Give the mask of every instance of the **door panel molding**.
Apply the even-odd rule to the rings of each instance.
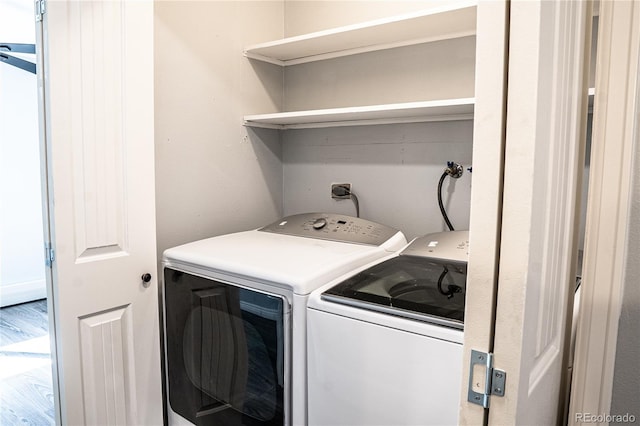
[[[73,162],[74,200],[76,223],[76,249],[79,259],[85,261],[96,255],[100,261],[105,255],[118,256],[127,250],[125,187],[126,175],[124,146],[128,141],[124,132],[124,122],[128,113],[124,100],[126,96],[122,69],[126,64],[124,57],[124,9],[122,0],[105,2],[72,2],[70,9],[70,21],[76,36],[73,41],[77,66],[71,67],[71,98],[80,100],[72,105],[73,115],[77,120],[72,121],[73,133]]]
[[[80,353],[82,369],[85,420],[87,424],[134,424],[136,417],[135,413],[136,401],[135,395],[134,362],[132,351],[133,343],[133,330],[130,305],[103,312],[79,318],[80,336]]]

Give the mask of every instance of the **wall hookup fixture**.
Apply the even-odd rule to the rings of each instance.
[[[351,188],[351,183],[341,183],[335,184],[331,184],[331,197],[338,200],[345,199],[351,199],[355,205],[356,213],[356,217],[360,217],[360,213],[359,202],[358,198]]]

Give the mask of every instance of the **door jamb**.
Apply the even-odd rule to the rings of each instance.
[[[55,237],[55,233],[53,229],[52,212],[51,206],[53,198],[49,163],[50,153],[50,145],[48,141],[48,131],[47,120],[49,108],[47,100],[47,68],[46,64],[47,48],[46,14],[40,10],[40,1],[35,1],[35,15],[40,16],[35,21],[36,37],[36,70],[38,105],[38,115],[41,182],[43,230],[45,244],[52,247]],[[55,259],[53,259],[45,270],[50,347],[51,355],[51,368],[54,403],[55,421],[57,425],[62,425],[61,408],[60,374],[58,374],[57,335],[55,304],[55,293],[56,284],[54,278]]]
[[[604,1],[600,3],[600,12],[593,123],[591,165],[580,308],[578,321],[569,418],[569,424],[579,424],[578,413],[606,414],[610,412],[614,377],[616,349],[625,275],[626,252],[631,218],[629,212],[632,180],[640,165],[633,162],[633,149],[640,136],[640,64],[640,3]],[[602,374],[589,374],[597,370]]]

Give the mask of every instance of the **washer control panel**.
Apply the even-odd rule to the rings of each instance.
[[[414,240],[399,254],[404,255],[418,256],[428,258],[461,262],[466,263],[468,259],[469,247],[469,231],[450,231],[424,235]]]
[[[400,231],[391,227],[363,219],[350,216],[327,213],[305,213],[286,217],[262,228],[258,231],[336,241],[379,246]]]

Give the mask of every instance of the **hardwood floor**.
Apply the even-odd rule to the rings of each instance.
[[[54,425],[55,419],[51,372],[51,360],[48,333],[48,321],[46,300],[32,302],[0,309],[0,422],[1,426],[18,425],[35,425],[39,426]]]

